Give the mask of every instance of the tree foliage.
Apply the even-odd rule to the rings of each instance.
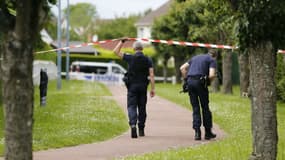
[[[176,0],[172,5],[170,10],[168,14],[156,20],[154,24],[153,29],[152,36],[156,39],[169,39],[174,40],[195,42],[206,43],[220,43],[225,44],[234,42],[234,39],[232,35],[232,31],[233,25],[232,26],[233,19],[228,12],[227,12],[222,8],[215,5],[206,0],[191,0],[186,1]],[[198,52],[201,53],[206,52],[206,48],[202,48],[179,46],[171,46],[155,45],[156,50],[161,53],[172,54],[170,55],[177,58],[186,59]],[[219,9],[220,14],[213,14]]]
[[[136,22],[140,17],[139,15],[131,15],[128,17],[118,17],[113,20],[100,20],[98,21],[95,33],[98,35],[99,39],[103,40],[106,39],[112,39],[120,37],[136,37],[136,33],[137,31],[135,26],[134,25]]]
[[[92,35],[94,31],[96,23],[96,19],[98,18],[98,14],[97,11],[96,6],[90,3],[76,3],[78,4],[70,5],[69,13],[70,27],[70,38],[74,40],[78,40],[87,41]],[[67,17],[67,9],[68,8],[64,9],[64,17]],[[76,35],[77,33],[77,37]]]
[[[261,42],[271,41],[277,53],[277,49],[284,47],[285,41],[285,36],[284,32],[285,28],[285,10],[284,12],[285,1],[275,0],[251,0],[253,1],[240,0],[236,7],[238,12],[236,12],[239,22],[238,34],[237,35],[239,40],[239,44],[242,49],[254,46]]]
[[[84,28],[89,26],[91,23],[95,22],[95,21],[97,17],[97,13],[96,6],[90,3],[76,3],[78,4],[70,5],[70,24],[72,28],[84,27]],[[65,8],[64,11],[65,15],[67,14],[67,10]]]

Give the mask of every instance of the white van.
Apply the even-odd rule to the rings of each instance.
[[[106,84],[123,84],[122,78],[123,78],[125,72],[127,71],[120,65],[115,63],[109,62],[111,63],[97,62],[91,62],[79,61],[75,61],[71,63],[70,71],[71,71],[69,75],[71,79],[80,80],[95,81],[99,81]]]

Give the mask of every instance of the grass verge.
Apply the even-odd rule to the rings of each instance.
[[[38,87],[35,87],[34,121],[33,138],[33,150],[42,150],[52,148],[57,148],[101,141],[117,136],[128,129],[127,119],[122,109],[112,100],[108,98],[111,94],[103,84],[79,81],[62,81],[62,90],[56,90],[56,81],[50,81],[49,83],[47,99],[47,106],[40,108],[39,93]],[[3,154],[3,129],[0,132],[1,139],[0,148],[0,153]],[[2,109],[0,117],[1,122],[0,127],[3,128],[3,116]]]
[[[124,159],[131,160],[195,160],[235,160],[248,159],[252,150],[251,141],[251,115],[250,100],[246,98],[239,98],[239,89],[236,87],[233,95],[226,95],[219,93],[210,93],[210,106],[213,116],[214,123],[218,124],[228,135],[224,140],[212,142],[212,143],[185,148],[173,149],[166,151],[152,153],[139,156],[128,157]],[[157,94],[178,104],[191,110],[189,99],[187,94],[179,94],[179,90],[181,90],[181,85],[158,84],[156,87]],[[285,158],[285,109],[285,104],[278,103],[278,130],[279,134],[278,155],[278,160],[284,160]]]

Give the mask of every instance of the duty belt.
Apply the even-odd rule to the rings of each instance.
[[[199,75],[195,75],[193,76],[188,76],[190,79],[195,80],[199,80],[204,76]]]

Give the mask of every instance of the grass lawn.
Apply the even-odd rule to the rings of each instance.
[[[79,81],[62,81],[62,90],[56,90],[56,81],[50,81],[49,84],[47,99],[47,106],[43,107],[39,106],[39,87],[35,87],[34,123],[33,136],[33,146],[34,150],[41,150],[51,148],[57,148],[101,141],[117,136],[124,132],[128,129],[128,121],[122,109],[112,100],[108,97],[104,96],[112,96],[104,85],[96,83]],[[0,144],[0,154],[3,154],[3,145],[4,141],[3,134],[3,112],[1,108],[0,122],[1,120],[0,127],[1,127],[0,134],[1,139]]]
[[[246,98],[239,98],[239,89],[235,86],[233,95],[226,95],[219,93],[210,93],[210,106],[213,116],[214,123],[218,124],[228,135],[224,140],[213,142],[208,144],[185,148],[175,149],[171,149],[167,151],[152,153],[141,156],[137,156],[124,158],[130,160],[241,160],[248,159],[252,150],[251,139],[251,115],[250,100]],[[187,94],[178,94],[182,87],[179,85],[156,84],[156,90],[158,95],[170,100],[187,108],[191,109]],[[285,104],[278,103],[278,130],[279,134],[278,155],[278,160],[285,160]],[[190,123],[188,127],[192,127]]]

